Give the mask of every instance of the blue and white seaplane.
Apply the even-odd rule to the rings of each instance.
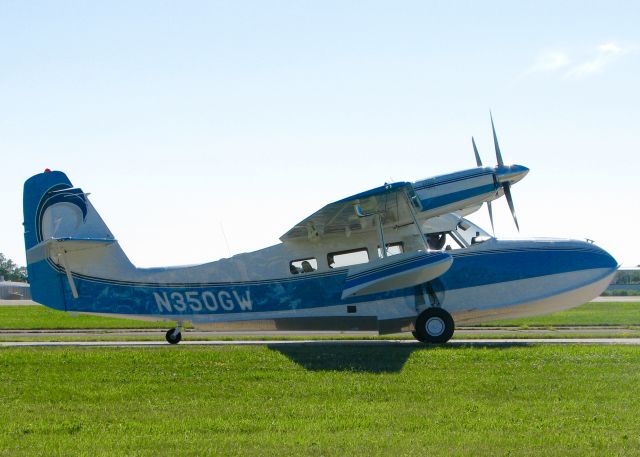
[[[487,203],[492,224],[491,202],[504,195],[517,225],[510,188],[529,172],[525,166],[504,164],[493,128],[497,166],[484,168],[472,138],[477,167],[415,182],[395,182],[329,204],[302,220],[280,238],[281,244],[196,266],[138,269],[129,260],[83,190],[72,185],[64,172],[47,170],[28,179],[24,188],[24,221],[29,280],[34,300],[51,308],[66,311],[144,319],[164,319],[179,322],[165,334],[168,343],[179,343],[184,323],[191,322],[195,327],[246,326],[252,328],[290,330],[374,330],[382,334],[411,330],[418,341],[443,344],[453,336],[454,323],[475,323],[487,320],[534,315],[577,306],[600,294],[612,279],[618,264],[607,252],[590,242],[555,239],[498,240],[464,217]]]

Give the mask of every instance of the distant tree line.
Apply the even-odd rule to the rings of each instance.
[[[7,281],[27,282],[27,272],[25,267],[21,267],[14,263],[11,259],[7,258],[4,254],[0,253],[0,276],[5,278],[3,279]]]
[[[640,270],[619,270],[616,274],[612,283],[614,285],[627,285],[640,284]]]
[[[640,296],[640,290],[615,289],[607,289],[600,295],[605,296]]]

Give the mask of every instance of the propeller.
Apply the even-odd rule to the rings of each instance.
[[[473,135],[472,138],[472,142],[474,150],[476,161],[478,167],[482,167],[483,166],[477,147]],[[487,206],[489,214],[492,230],[492,232],[495,238],[495,231],[493,218],[492,211],[491,201],[487,201]]]
[[[493,136],[497,162],[499,166],[503,166],[504,165],[497,138],[491,111],[490,116]]]
[[[507,181],[500,183],[502,188],[516,226],[518,232],[520,231],[511,192],[511,184]],[[497,167],[504,167],[504,164],[497,137],[491,111],[490,116],[497,163]],[[476,160],[477,166],[482,168],[482,162],[474,139],[472,136],[472,143]],[[493,219],[491,202],[489,201],[487,205],[493,233],[495,234],[494,223]]]
[[[513,218],[518,232],[520,231],[518,221],[516,215],[513,201],[510,189],[510,182],[503,182],[502,185],[504,192],[506,198]],[[498,166],[504,166],[503,160],[501,154],[493,120],[491,111],[490,116],[495,149]]]

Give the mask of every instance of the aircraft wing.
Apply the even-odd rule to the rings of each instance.
[[[306,238],[310,240],[326,235],[342,233],[347,236],[354,232],[373,229],[374,218],[365,216],[380,214],[386,227],[393,226],[399,227],[413,222],[410,205],[420,221],[425,221],[446,214],[453,213],[463,217],[478,210],[482,204],[500,197],[504,193],[497,183],[494,168],[476,168],[439,176],[414,183],[402,182],[387,184],[346,198],[329,204],[298,223],[281,237],[281,242]]]
[[[329,204],[314,213],[301,221],[280,237],[281,242],[305,238],[309,239],[330,234],[344,234],[348,236],[350,233],[372,228],[372,218],[361,215],[383,214],[385,224],[394,223],[401,226],[412,221],[410,212],[408,208],[407,197],[411,199],[414,194],[412,185],[408,182],[397,182],[378,187]]]

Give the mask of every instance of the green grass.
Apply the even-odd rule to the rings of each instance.
[[[100,328],[110,329],[115,328],[160,328],[167,329],[176,324],[168,321],[145,321],[84,315],[80,314],[75,315],[41,306],[0,306],[0,329],[67,329]]]
[[[161,321],[143,321],[83,315],[74,315],[40,306],[0,306],[0,329],[4,330],[21,329],[120,329],[147,328],[168,329],[176,323]],[[535,327],[616,325],[621,326],[640,326],[640,302],[591,302],[570,310],[547,315],[517,319],[493,321],[480,324],[482,326],[515,326],[523,329]]]
[[[505,320],[499,320],[480,324],[484,326],[519,326],[523,325],[532,326],[556,326],[607,325],[640,325],[640,301],[638,302],[590,302],[573,309],[568,310],[545,315],[524,318]]]
[[[295,344],[267,347],[175,347],[126,349],[30,348],[0,349],[0,397],[5,411],[0,429],[0,456],[58,455],[328,455],[530,456],[637,455],[640,448],[640,395],[640,351],[631,347],[564,346],[427,348],[417,345],[379,347]]]

